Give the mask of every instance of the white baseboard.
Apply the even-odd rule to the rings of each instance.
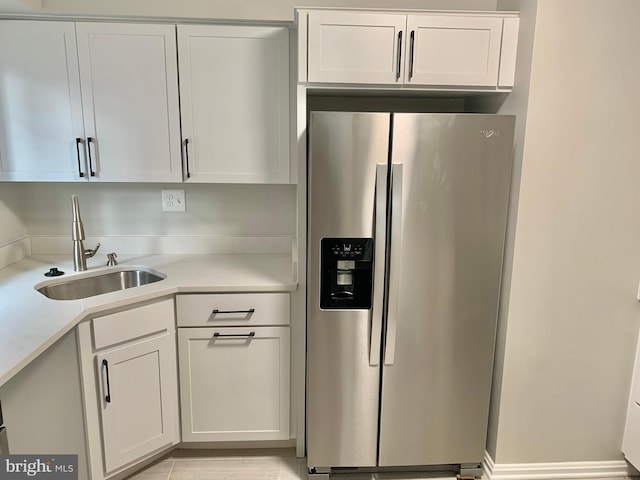
[[[11,264],[30,256],[32,252],[31,244],[29,236],[26,235],[14,240],[0,245],[0,268],[3,268]]]
[[[614,461],[555,462],[542,463],[496,464],[486,451],[483,465],[485,474],[483,478],[487,480],[536,480],[606,478],[621,478],[634,476],[639,473],[624,460]]]

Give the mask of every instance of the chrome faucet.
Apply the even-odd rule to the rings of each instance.
[[[90,258],[94,256],[100,247],[100,243],[98,243],[95,249],[84,249],[83,241],[85,238],[84,230],[80,214],[79,204],[77,196],[74,194],[72,197],[72,214],[73,218],[72,225],[73,255],[74,271],[86,271],[86,258]]]

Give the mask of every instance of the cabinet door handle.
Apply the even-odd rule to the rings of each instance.
[[[212,310],[212,315],[219,314],[235,314],[240,313],[253,314],[255,311],[254,307],[250,309],[246,310],[222,310],[216,309]]]
[[[414,51],[415,35],[415,31],[412,30],[410,34],[410,53],[409,74],[409,80],[411,80],[413,76],[414,60]]]
[[[108,403],[112,402],[111,401],[110,388],[109,371],[108,362],[106,359],[103,359],[102,364],[105,369],[107,392],[105,396],[105,401]]]
[[[216,332],[215,332],[213,336],[219,338],[225,337],[232,338],[230,337],[247,338],[251,338],[255,336],[255,332],[253,330],[252,332],[243,334],[237,333],[239,334],[223,334]]]
[[[186,178],[190,178],[189,157],[189,152],[188,147],[189,143],[189,139],[185,139],[184,142],[185,163],[186,167]]]
[[[96,175],[95,171],[93,169],[93,162],[91,154],[91,144],[94,143],[95,145],[95,139],[92,137],[87,137],[87,147],[89,162],[90,175],[91,177],[95,177]]]
[[[401,30],[398,34],[397,60],[396,79],[397,80],[399,80],[401,75],[401,65],[402,43],[402,39],[403,33]]]
[[[81,168],[80,147],[82,143],[82,138],[76,138],[76,145],[77,161],[78,167],[79,177],[84,177],[85,175]]]

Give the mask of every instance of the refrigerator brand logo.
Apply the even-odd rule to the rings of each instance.
[[[483,137],[488,138],[495,136],[499,136],[500,135],[500,131],[492,130],[481,130],[480,132]]]

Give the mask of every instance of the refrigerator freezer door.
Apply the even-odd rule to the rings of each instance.
[[[394,118],[392,164],[402,164],[402,206],[400,223],[397,216],[396,200],[392,200],[392,224],[399,223],[403,235],[391,231],[390,285],[397,284],[390,292],[388,320],[395,329],[387,329],[388,334],[386,349],[394,348],[393,362],[385,362],[382,375],[379,466],[453,464],[481,462],[484,456],[498,303],[510,181],[514,118],[509,116],[396,114]]]
[[[372,310],[321,310],[319,305],[321,238],[374,238],[373,310],[381,310],[384,278],[384,255],[385,208],[380,212],[374,205],[386,205],[386,183],[390,114],[313,112],[310,119],[308,288],[307,311],[307,436],[308,464],[311,468],[376,466],[379,400],[379,346],[371,345],[372,329],[374,342],[382,318],[372,318]],[[376,231],[380,231],[381,239],[377,239]],[[381,218],[376,224],[376,215]]]

